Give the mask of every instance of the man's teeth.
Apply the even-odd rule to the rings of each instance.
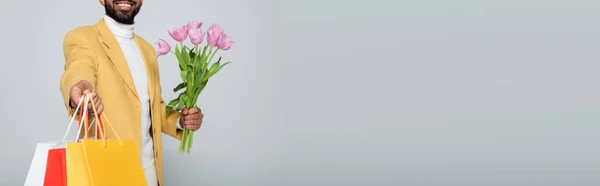
[[[125,7],[129,7],[132,5],[128,4],[117,4],[118,6]]]

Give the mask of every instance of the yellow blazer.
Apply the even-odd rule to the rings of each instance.
[[[116,39],[102,19],[94,25],[81,26],[70,31],[65,35],[63,46],[65,59],[64,72],[60,80],[60,89],[69,115],[73,115],[74,109],[70,107],[70,91],[73,85],[82,80],[86,80],[92,84],[100,97],[104,106],[104,110],[102,114],[108,118],[121,138],[134,140],[141,154],[141,136],[140,103],[126,60]],[[159,185],[164,185],[162,157],[161,132],[180,140],[182,136],[182,131],[176,127],[180,113],[174,111],[167,118],[166,113],[166,104],[161,97],[161,88],[156,54],[152,45],[136,34],[134,38],[143,57],[146,66],[149,90],[151,119],[152,123],[151,131],[154,141],[155,158]],[[106,128],[107,138],[116,139],[111,129]]]

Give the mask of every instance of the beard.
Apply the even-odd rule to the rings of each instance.
[[[140,12],[141,6],[139,6],[135,7],[133,11],[129,12],[125,12],[118,10],[115,4],[113,3],[106,3],[104,7],[105,7],[105,9],[106,15],[110,17],[116,21],[120,23],[127,24],[133,24],[135,16]],[[135,4],[133,5],[136,5],[133,1],[129,1]]]

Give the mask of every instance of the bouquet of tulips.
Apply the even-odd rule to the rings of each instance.
[[[201,29],[203,22],[191,21],[186,25],[176,28],[167,30],[169,34],[176,43],[174,51],[171,51],[171,46],[165,40],[161,39],[154,45],[157,55],[156,57],[170,53],[174,54],[179,62],[180,76],[183,82],[176,86],[173,90],[176,93],[181,90],[179,96],[168,103],[166,110],[168,115],[174,110],[181,111],[184,107],[188,109],[195,107],[198,97],[207,84],[209,79],[231,61],[226,62],[222,62],[220,57],[213,62],[213,58],[218,50],[229,50],[234,43],[229,36],[224,33],[224,29],[217,24],[212,24],[204,34]],[[192,145],[193,137],[193,131],[184,128],[183,135],[179,148],[179,153],[185,152],[189,153]],[[188,47],[184,42],[188,37],[192,47]],[[206,39],[206,46],[199,46]]]

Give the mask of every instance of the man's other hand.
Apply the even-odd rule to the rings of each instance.
[[[70,95],[71,108],[76,108],[78,103],[79,103],[80,98],[89,93],[93,94],[92,95],[92,100],[89,100],[94,102],[94,106],[96,107],[97,114],[101,114],[103,110],[103,106],[100,98],[89,82],[85,81],[86,80],[81,80],[71,88]],[[92,108],[92,104],[88,102],[88,111],[87,111],[90,115],[94,115],[94,112]],[[81,107],[83,107],[83,102]]]
[[[200,109],[197,107],[195,107],[189,110],[187,108],[183,108],[181,113],[180,122],[181,127],[184,128],[194,131],[198,130],[201,126],[204,115],[202,114]]]

